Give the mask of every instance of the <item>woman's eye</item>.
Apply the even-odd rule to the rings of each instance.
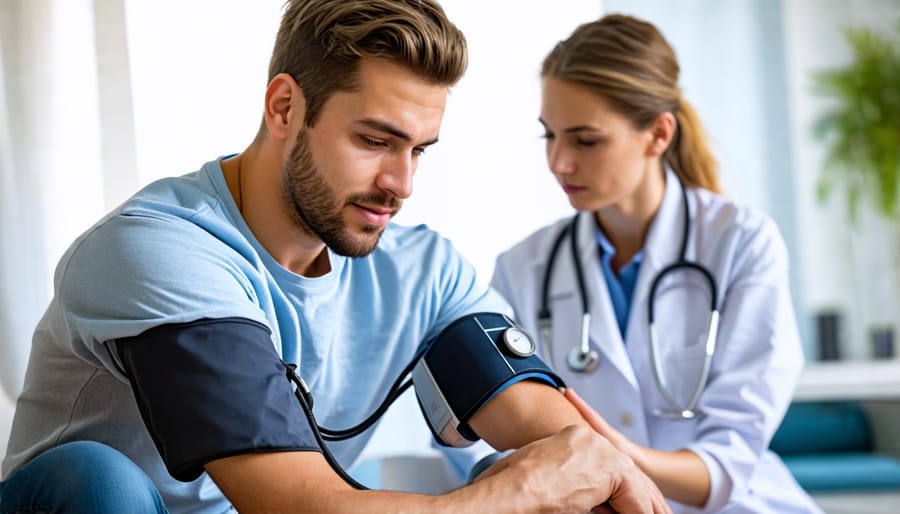
[[[554,138],[554,134],[550,133],[545,133],[541,135],[540,138],[547,140],[551,140]]]
[[[596,140],[589,140],[579,139],[575,142],[580,146],[587,147],[591,147],[595,145],[597,142]]]

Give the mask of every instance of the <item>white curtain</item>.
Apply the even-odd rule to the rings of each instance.
[[[21,391],[32,332],[52,294],[51,284],[54,265],[70,242],[101,214],[123,199],[136,183],[133,119],[131,112],[126,38],[122,0],[5,0],[0,3],[0,218],[0,242],[0,383],[4,392],[13,399]]]

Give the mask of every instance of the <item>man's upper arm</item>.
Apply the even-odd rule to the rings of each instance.
[[[175,479],[191,481],[201,474],[206,463],[219,458],[248,453],[319,449],[305,416],[293,395],[293,389],[286,375],[286,368],[273,347],[267,327],[256,322],[240,318],[198,320],[193,322],[159,326],[136,336],[116,341],[122,363],[129,379],[144,422],[169,472]]]

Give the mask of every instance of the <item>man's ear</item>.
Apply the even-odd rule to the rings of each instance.
[[[292,120],[302,122],[305,115],[305,100],[299,87],[290,75],[282,73],[275,76],[270,82],[266,90],[265,101],[265,121],[269,135],[277,140],[285,140],[289,138],[291,132],[290,127]]]
[[[670,112],[666,111],[658,115],[652,122],[650,127],[651,141],[647,148],[647,154],[651,157],[659,157],[664,153],[671,143],[675,135],[677,128],[677,122],[674,115]]]

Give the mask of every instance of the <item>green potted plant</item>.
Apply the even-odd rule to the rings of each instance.
[[[896,227],[892,233],[895,248],[900,243],[900,36],[900,22],[895,33],[880,33],[868,28],[853,28],[845,30],[844,35],[854,56],[846,67],[818,73],[813,78],[816,91],[835,100],[834,107],[816,120],[813,134],[825,144],[826,153],[824,165],[817,186],[819,202],[824,202],[837,187],[843,189],[851,222],[856,225],[861,201]],[[894,336],[899,318],[896,310],[897,292],[900,288],[900,247],[894,253],[890,273],[892,280],[879,280],[867,294],[874,310],[870,315],[875,316],[868,328],[874,356],[883,358],[894,356]],[[893,288],[894,294],[884,290]]]
[[[882,34],[867,28],[852,28],[845,31],[845,37],[853,52],[853,60],[845,67],[816,74],[813,79],[818,93],[829,96],[836,100],[835,107],[820,117],[814,127],[814,135],[826,144],[827,151],[825,165],[818,183],[818,198],[823,202],[838,185],[845,190],[848,208],[852,220],[856,220],[860,201],[870,201],[874,211],[891,220],[900,222],[900,37],[900,23],[895,34]]]

